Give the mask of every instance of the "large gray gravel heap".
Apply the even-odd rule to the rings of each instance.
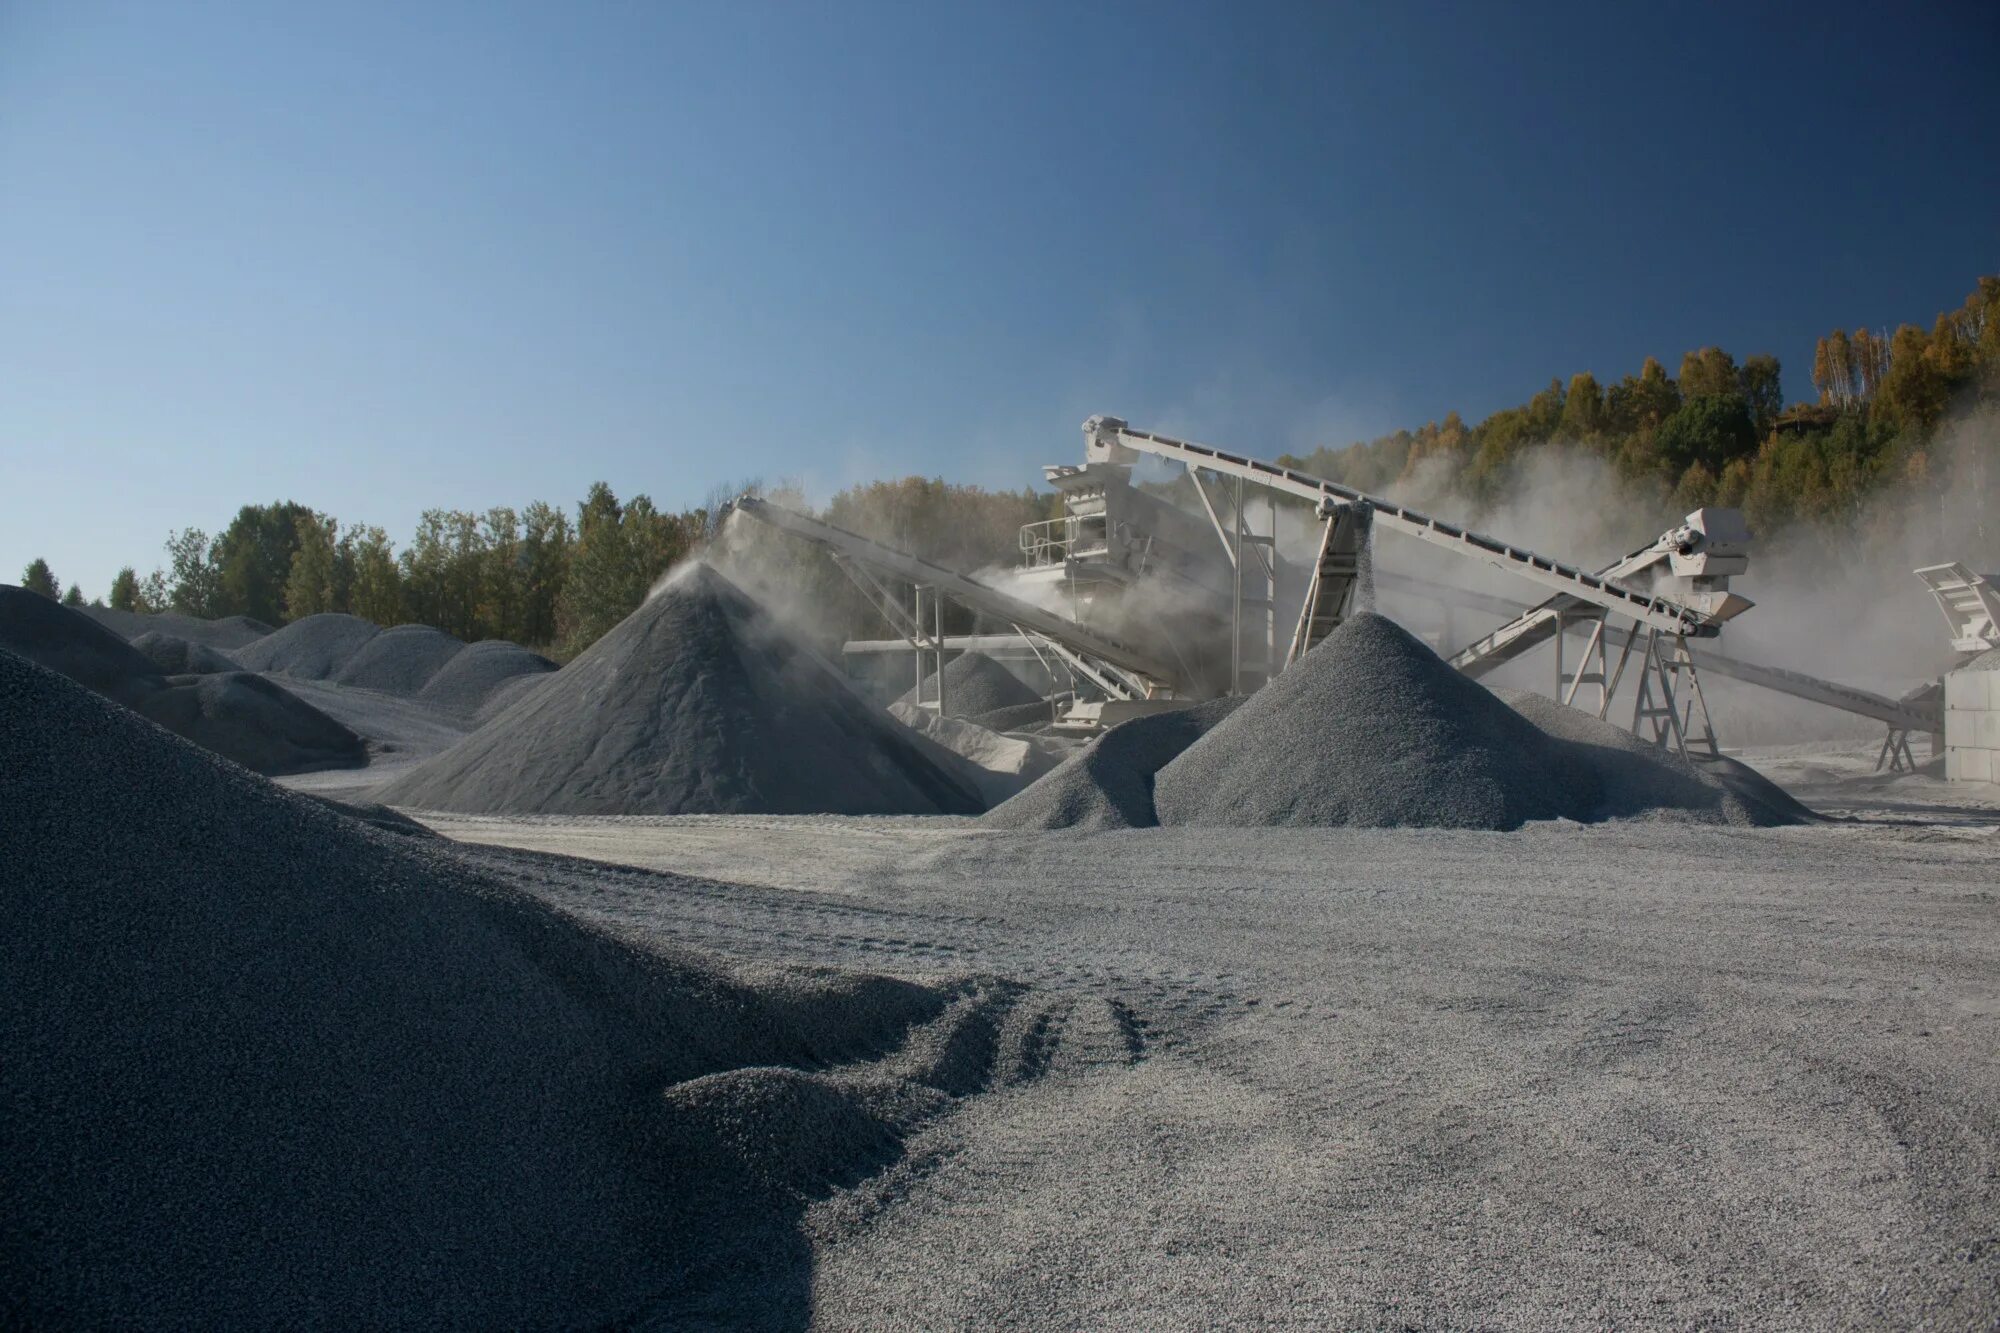
[[[726,813],[976,814],[984,804],[951,775],[951,764],[927,741],[861,698],[836,671],[788,635],[728,580],[704,564],[692,564],[572,663],[446,752],[380,788],[375,798],[389,805],[472,813],[617,814]]]
[[[1529,820],[1587,816],[1596,803],[1595,779],[1547,736],[1487,690],[1449,667],[1432,650],[1386,617],[1367,612],[1350,619],[1159,772],[1155,785],[1155,809],[1162,824],[1415,826],[1512,829]]]
[[[1040,702],[1040,696],[1000,663],[982,653],[967,651],[950,660],[943,669],[947,716],[968,717]],[[938,696],[938,672],[926,676],[923,686],[923,699],[934,702]],[[913,704],[919,701],[914,687],[902,696],[900,701]]]
[[[555,662],[507,640],[486,640],[465,645],[463,650],[451,656],[424,684],[417,697],[464,716],[478,715],[504,688],[520,680],[532,680],[557,670]]]
[[[355,732],[274,683],[254,673],[232,672],[170,678],[167,688],[142,701],[137,710],[148,719],[255,772],[268,775],[291,774],[364,765],[367,760],[365,742]]]
[[[173,612],[139,613],[104,607],[79,608],[85,615],[129,640],[156,631],[226,651],[243,647],[273,632],[273,626],[250,617],[238,615],[213,619],[200,618]]]
[[[725,971],[686,954],[647,950],[552,910],[433,840],[370,827],[216,760],[54,674],[0,651],[0,976],[0,1326],[50,1328],[378,1327],[557,1328],[799,1320],[797,1217],[812,1200],[893,1162],[904,1136],[989,1077],[991,986],[970,980],[927,985],[820,971]]]
[[[364,641],[330,677],[335,684],[410,696],[420,691],[436,674],[467,647],[459,638],[427,625],[406,624],[384,629]]]
[[[1096,738],[1024,790],[982,816],[981,824],[1001,828],[1025,829],[1150,827],[1157,824],[1153,790],[1156,773],[1229,715],[1242,703],[1237,699],[1220,699],[1124,722]]]
[[[158,672],[166,676],[206,674],[238,671],[239,665],[223,652],[200,642],[153,629],[130,639],[132,647],[146,657]]]
[[[287,675],[309,680],[331,680],[380,630],[374,623],[351,614],[329,612],[301,618],[233,654],[244,669]]]
[[[17,586],[0,585],[0,647],[14,652],[120,702],[132,705],[164,685],[152,661],[117,634],[91,619],[44,596]]]
[[[361,765],[367,760],[363,741],[349,729],[274,684],[241,672],[222,658],[225,674],[165,676],[147,655],[93,619],[22,588],[0,586],[0,647],[66,676],[191,741],[261,773],[275,775]],[[211,651],[176,639],[196,656]]]

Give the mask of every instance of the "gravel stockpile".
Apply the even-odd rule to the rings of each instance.
[[[1003,732],[1048,724],[1054,716],[1048,701],[1037,699],[1031,702],[993,710],[983,713],[966,715],[967,719],[990,730]]]
[[[426,682],[417,697],[461,715],[477,715],[509,684],[556,671],[555,662],[509,641],[490,640],[464,645],[463,650],[451,656]]]
[[[1156,773],[1236,709],[1241,700],[1221,698],[1180,710],[1132,719],[1099,736],[1021,792],[982,816],[981,823],[992,827],[1022,829],[1150,827],[1156,825],[1153,788]]]
[[[444,667],[465,650],[466,645],[456,637],[430,626],[407,624],[380,630],[361,644],[329,678],[338,685],[404,695],[416,695]]]
[[[777,1310],[806,1202],[893,1159],[903,1133],[959,1090],[950,1061],[882,1057],[912,1050],[965,1052],[963,989],[776,968],[735,976],[686,955],[654,952],[580,924],[436,841],[373,828],[226,765],[51,673],[0,652],[0,857],[8,877],[0,902],[0,1226],[5,1236],[0,1324],[27,1327],[625,1327],[666,1321],[688,1306],[729,1327]]]
[[[244,669],[288,675],[309,680],[330,680],[381,630],[371,622],[345,613],[324,613],[299,619],[232,654]]]
[[[367,760],[363,743],[353,732],[278,686],[241,672],[223,657],[224,675],[177,674],[169,679],[147,654],[92,619],[23,588],[0,587],[0,645],[138,712],[172,732],[261,773],[274,775],[360,765]],[[175,650],[161,647],[167,636],[154,635],[151,646],[171,660]],[[174,639],[197,658],[214,650]]]
[[[1040,702],[1040,696],[995,660],[981,653],[968,651],[950,660],[943,669],[947,715],[958,717],[971,717],[1001,709]],[[922,697],[933,702],[937,697],[937,672],[926,676]],[[901,697],[900,702],[915,704],[918,700],[917,690],[913,688]]]
[[[226,651],[241,648],[273,632],[273,627],[261,621],[242,615],[211,619],[205,619],[172,612],[137,613],[102,607],[78,608],[90,618],[130,640],[155,631]]]
[[[1765,827],[1809,821],[1819,817],[1770,780],[1728,757],[1687,762],[1615,725],[1531,691],[1500,689],[1494,693],[1548,735],[1560,740],[1594,774],[1599,797],[1593,818],[1664,817],[1746,826]]]
[[[0,646],[121,702],[131,704],[164,686],[152,661],[114,632],[91,619],[44,596],[16,586],[0,585]]]
[[[1366,612],[1349,620],[1159,772],[1153,793],[1160,823],[1220,826],[1309,825],[1412,826],[1511,830],[1530,820],[1589,817],[1598,804],[1595,777],[1559,744],[1483,687],[1454,671],[1429,648],[1386,617]]]
[[[223,652],[205,644],[154,629],[131,639],[131,646],[146,657],[160,674],[169,676],[231,672],[239,670],[238,664]]]
[[[175,677],[135,705],[139,713],[171,731],[260,774],[276,775],[361,766],[367,762],[365,743],[353,731],[275,684],[253,673],[231,671],[217,674]]]
[[[473,813],[618,814],[725,813],[976,813],[983,807],[930,744],[857,695],[838,673],[787,635],[734,585],[704,564],[690,565],[588,651],[449,750],[380,789],[375,798],[389,805]]]

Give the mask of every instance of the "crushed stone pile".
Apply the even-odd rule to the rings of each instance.
[[[1412,826],[1509,830],[1531,820],[1587,817],[1597,803],[1594,777],[1547,735],[1479,684],[1458,673],[1415,637],[1379,613],[1355,615],[1160,771],[1155,784],[1155,804],[1160,823],[1222,826],[1303,825]]]
[[[1001,664],[985,654],[968,650],[950,660],[943,669],[947,715],[955,717],[973,717],[1003,709],[1042,702],[1040,696]],[[937,671],[924,678],[923,697],[927,700],[937,700]],[[898,702],[915,705],[919,700],[914,687],[899,698]]]
[[[413,695],[422,690],[435,675],[466,649],[464,642],[445,632],[427,625],[407,624],[384,629],[367,639],[329,677],[335,684],[402,695]]]
[[[1003,732],[1046,726],[1054,717],[1049,701],[1038,699],[1031,702],[992,710],[988,712],[967,715],[967,720],[993,731]]]
[[[167,676],[209,674],[240,670],[237,663],[224,652],[200,642],[153,629],[131,639],[131,646],[145,656],[160,673]]]
[[[694,563],[680,571],[635,612],[583,654],[448,750],[380,788],[373,797],[385,804],[470,813],[573,814],[772,813],[906,814],[977,813],[985,807],[932,744],[857,695],[838,672],[791,637],[734,585],[706,564]]]
[[[554,662],[515,643],[503,640],[487,640],[464,645],[463,650],[450,657],[424,684],[416,697],[462,715],[477,716],[507,687],[521,681],[531,681],[558,670]]]
[[[1134,718],[1098,736],[1041,778],[982,817],[982,825],[1016,829],[1080,828],[1085,830],[1156,826],[1153,789],[1156,773],[1233,712],[1242,701],[1220,698],[1183,709]]]
[[[260,774],[276,775],[361,766],[366,762],[365,743],[354,731],[274,683],[254,673],[235,671],[169,679],[167,688],[148,697],[137,708],[144,716],[175,733]]]
[[[1564,818],[1579,821],[1641,817],[1752,825],[1790,823],[1808,815],[1782,792],[1738,765],[1688,762],[1539,696],[1514,695],[1513,704],[1454,671],[1428,647],[1386,618],[1369,612],[1352,618],[1233,714],[1160,770],[1153,789],[1159,823],[1216,826],[1299,825],[1513,829],[1528,821]]]
[[[153,632],[163,633],[225,651],[241,648],[273,632],[274,627],[254,618],[240,615],[208,619],[172,612],[138,613],[103,607],[79,608],[89,617],[129,640]]]
[[[331,680],[367,642],[381,632],[373,622],[350,614],[330,612],[303,617],[234,653],[242,668],[318,681]]]
[[[894,1062],[890,1052],[960,1049],[951,1037],[966,987],[819,971],[730,971],[691,955],[653,952],[565,916],[444,841],[368,825],[225,764],[53,673],[0,651],[0,863],[8,867],[0,914],[0,1174],[6,1198],[5,1323],[26,1327],[633,1327],[657,1322],[736,1326],[772,1305],[757,1263],[797,1266],[797,1219],[829,1181],[854,1181],[895,1155],[900,1136],[971,1085],[946,1060]]]
[[[1670,818],[1755,827],[1767,827],[1818,820],[1818,816],[1775,783],[1727,756],[1687,762],[1618,726],[1536,692],[1502,688],[1494,693],[1551,737],[1565,744],[1574,759],[1588,766],[1597,781],[1598,804],[1591,816],[1596,819],[1631,818]]]
[[[0,647],[47,668],[133,710],[178,735],[260,773],[274,775],[362,765],[367,761],[364,742],[352,731],[280,687],[235,669],[225,658],[222,674],[165,673],[151,658],[90,617],[18,587],[0,586]]]
[[[165,685],[153,662],[120,636],[83,614],[19,586],[0,585],[0,646],[130,707]]]

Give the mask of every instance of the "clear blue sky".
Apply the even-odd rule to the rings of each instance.
[[[96,596],[123,562],[150,569],[170,527],[220,528],[240,503],[290,498],[407,536],[420,509],[577,499],[593,478],[678,508],[730,478],[801,476],[820,497],[852,481],[915,473],[1014,487],[1078,453],[1078,421],[1095,410],[1266,455],[1505,406],[1580,368],[1611,378],[1707,342],[1782,357],[1789,396],[1805,397],[1812,339],[1833,326],[1929,319],[2000,262],[2000,6],[1498,6],[866,5],[715,3],[190,3],[0,0],[0,579],[38,555]]]

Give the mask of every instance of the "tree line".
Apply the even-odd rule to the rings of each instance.
[[[274,626],[323,612],[350,613],[382,625],[427,623],[468,641],[503,637],[566,659],[587,647],[636,608],[661,576],[707,541],[722,501],[739,490],[765,490],[755,482],[718,490],[707,505],[676,512],[662,510],[645,494],[621,501],[606,482],[597,482],[572,512],[547,502],[484,511],[427,509],[400,551],[381,526],[350,524],[294,501],[244,505],[220,534],[189,527],[168,536],[164,563],[143,577],[130,565],[119,570],[109,590],[108,606],[130,612],[169,611],[206,618],[242,615]],[[975,568],[1012,555],[1019,524],[1050,515],[1052,497],[1029,491],[995,493],[936,480],[911,479],[849,487],[822,511],[828,521],[958,567]],[[810,562],[799,574],[843,624],[862,626],[871,612],[825,570]],[[45,560],[37,559],[23,572],[23,585],[74,607],[86,604],[79,587],[63,588]],[[805,504],[794,489],[779,497],[796,508]]]
[[[1608,461],[1626,486],[1665,513],[1678,514],[1709,503],[1742,508],[1754,529],[1768,534],[1799,524],[1832,528],[1857,517],[1871,497],[1890,488],[1927,482],[1942,429],[1955,415],[2000,402],[2000,277],[1982,277],[1960,308],[1939,314],[1930,329],[1906,323],[1892,333],[1836,330],[1817,342],[1812,377],[1817,401],[1783,406],[1778,359],[1765,353],[1741,361],[1714,345],[1686,353],[1674,378],[1650,356],[1637,373],[1603,385],[1589,371],[1555,380],[1528,401],[1468,426],[1454,413],[1421,428],[1280,461],[1370,491],[1411,484],[1424,471],[1429,482],[1479,503],[1499,498],[1531,451],[1549,447],[1582,449]]]
[[[1932,459],[1951,420],[1983,405],[2000,405],[2000,277],[1982,277],[1961,307],[1939,315],[1929,330],[1909,323],[1891,332],[1836,330],[1818,341],[1812,375],[1817,401],[1784,406],[1777,358],[1759,354],[1741,360],[1712,345],[1685,354],[1674,377],[1655,359],[1608,385],[1583,371],[1471,426],[1454,413],[1421,428],[1279,461],[1375,492],[1423,482],[1478,509],[1505,496],[1528,459],[1574,449],[1603,459],[1636,503],[1666,519],[1706,503],[1741,507],[1760,535],[1790,530],[1836,534],[1882,494],[1935,491],[1948,483]],[[124,611],[169,610],[206,617],[244,615],[275,625],[323,611],[351,612],[380,624],[429,623],[467,640],[505,637],[567,659],[638,607],[659,576],[710,538],[721,500],[754,484],[718,490],[703,507],[664,512],[643,494],[622,501],[601,481],[570,511],[547,502],[484,511],[428,509],[400,551],[380,526],[351,525],[292,501],[244,506],[221,534],[186,528],[167,539],[165,564],[144,577],[126,566],[111,585],[109,604]],[[829,522],[964,571],[1017,563],[1017,528],[1061,513],[1059,496],[1026,488],[1011,493],[912,477],[843,489],[820,513]],[[805,609],[823,646],[886,632],[864,597],[815,549],[772,538],[761,560],[774,590]],[[24,573],[25,585],[78,606],[84,597],[37,559]],[[976,627],[969,613],[952,608],[949,633]],[[2000,484],[2000,465],[1979,468],[1982,487]],[[775,497],[803,508],[794,489]],[[1996,453],[1991,433],[1973,446]]]

